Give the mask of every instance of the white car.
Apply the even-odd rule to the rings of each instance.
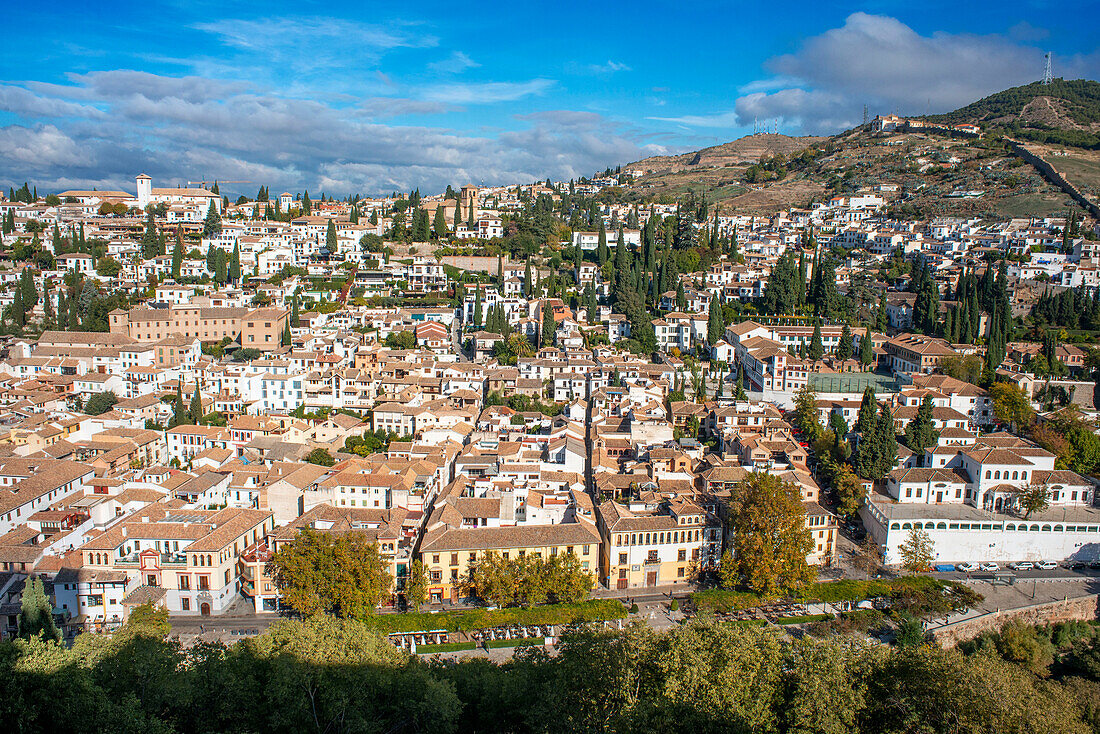
[[[1001,568],[997,562],[984,562],[979,565],[980,570],[990,572],[997,571]]]
[[[957,570],[969,573],[972,572],[977,571],[979,568],[978,564],[971,562],[965,562],[956,565]]]
[[[1058,567],[1058,563],[1051,561],[1040,561],[1035,564],[1037,569],[1046,570],[1053,570]]]
[[[1016,571],[1031,570],[1035,568],[1035,564],[1031,562],[1025,561],[1020,562],[1015,562],[1008,565],[1009,569]]]

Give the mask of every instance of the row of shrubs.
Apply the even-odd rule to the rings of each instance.
[[[799,601],[836,603],[846,601],[854,602],[878,598],[892,598],[905,595],[941,592],[954,584],[923,576],[908,576],[890,580],[859,580],[847,579],[814,583],[790,597]],[[752,592],[720,589],[711,589],[693,593],[690,599],[698,610],[726,613],[754,607],[776,600],[777,597],[767,597]]]
[[[576,604],[562,604],[546,605],[524,608],[520,607],[489,610],[482,608],[432,613],[383,614],[374,615],[364,620],[369,627],[384,634],[433,630],[466,631],[511,625],[558,625],[574,623],[623,619],[627,612],[620,601],[605,600],[590,600]]]

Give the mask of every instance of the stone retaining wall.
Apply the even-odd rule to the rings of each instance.
[[[1051,164],[1038,154],[1026,148],[1022,143],[1012,140],[1008,140],[1010,146],[1014,153],[1037,169],[1043,176],[1056,185],[1088,211],[1095,217],[1100,218],[1100,206],[1083,195],[1077,187],[1065,179],[1063,175]]]
[[[1033,625],[1079,620],[1093,620],[1100,617],[1100,595],[1094,594],[1086,596],[993,612],[977,617],[946,625],[930,632],[936,642],[944,647],[952,647],[961,642],[972,639],[986,631],[999,629],[1010,620],[1018,619]]]

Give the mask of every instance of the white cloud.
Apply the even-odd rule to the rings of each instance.
[[[453,83],[430,85],[421,89],[421,95],[427,100],[457,105],[470,104],[487,104],[521,99],[529,96],[542,94],[555,85],[554,80],[540,78],[522,82],[497,82]]]
[[[0,128],[0,159],[5,159],[36,167],[49,166],[68,166],[79,165],[82,161],[78,145],[70,138],[53,125],[40,125],[32,128],[13,125]]]
[[[864,104],[872,114],[918,114],[950,111],[1006,88],[1030,82],[1042,77],[1043,51],[999,35],[950,34],[942,31],[923,36],[895,18],[859,12],[849,15],[844,25],[807,39],[797,51],[771,59],[765,66],[773,75],[742,86],[732,110],[654,119],[695,127],[751,127],[754,118],[780,121],[780,131],[793,133],[833,133],[861,121]],[[1061,59],[1056,73],[1066,78],[1095,77],[1100,70],[1100,53]],[[1038,36],[1035,28],[1018,26],[1013,34],[1017,38]]]
[[[471,59],[468,55],[461,51],[455,51],[446,59],[427,64],[429,68],[438,72],[454,74],[460,73],[468,69],[482,66]]]
[[[210,82],[208,95],[201,80],[119,71],[73,76],[71,84],[0,87],[0,109],[8,109],[24,122],[0,128],[0,179],[36,181],[39,188],[85,186],[132,188],[133,175],[142,170],[163,183],[202,177],[255,181],[241,189],[253,189],[261,184],[283,189],[367,194],[417,187],[429,192],[465,182],[512,183],[552,177],[575,177],[623,161],[668,151],[650,140],[638,131],[588,111],[553,110],[512,118],[522,129],[479,134],[459,133],[442,127],[381,124],[379,120],[396,115],[447,112],[449,105],[511,100],[542,93],[555,82],[539,79],[526,82],[439,85],[416,99],[394,97],[368,98],[352,105],[343,100],[302,99],[280,96],[245,84]]]

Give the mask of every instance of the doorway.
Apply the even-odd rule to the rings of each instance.
[[[206,602],[200,603],[200,614],[203,616],[210,616],[210,604]]]
[[[646,586],[656,586],[658,573],[657,571],[648,571],[646,577]]]

